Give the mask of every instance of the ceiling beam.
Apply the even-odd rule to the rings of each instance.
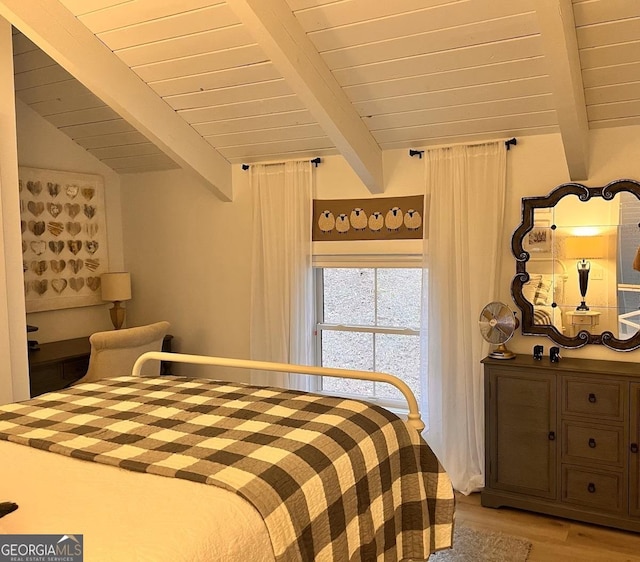
[[[574,17],[571,0],[535,0],[535,4],[543,41],[549,75],[551,80],[556,111],[570,177],[572,181],[587,180],[589,173],[589,145],[588,122]]]
[[[70,12],[57,0],[0,0],[0,14],[77,79],[183,168],[199,177],[212,192],[224,201],[232,201],[231,164],[207,142]]]
[[[318,123],[365,185],[373,193],[382,193],[384,189],[382,161],[382,151],[355,109],[291,11],[285,0],[226,0],[228,4],[256,41],[262,48],[289,85],[307,107]]]

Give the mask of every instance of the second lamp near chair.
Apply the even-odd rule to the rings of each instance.
[[[121,302],[126,301],[131,299],[131,280],[129,272],[110,272],[102,274],[101,279],[101,295],[103,301],[113,302],[113,306],[110,310],[111,319],[115,329],[118,330],[122,327],[125,317],[125,308],[121,306]]]

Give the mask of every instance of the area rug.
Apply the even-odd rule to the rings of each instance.
[[[453,548],[435,553],[430,556],[429,562],[526,562],[532,545],[525,539],[495,532],[474,530],[469,528],[456,526],[454,533],[454,541]]]

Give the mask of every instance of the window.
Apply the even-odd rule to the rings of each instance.
[[[379,267],[345,268],[326,267],[317,269],[316,278],[317,302],[317,363],[323,366],[385,372],[395,375],[407,383],[419,400],[420,394],[420,325],[423,269],[417,268],[385,268]],[[318,390],[329,393],[377,400],[392,407],[405,407],[406,403],[400,391],[391,385],[366,381],[322,377]]]

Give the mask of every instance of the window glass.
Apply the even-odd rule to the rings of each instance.
[[[376,370],[394,375],[403,380],[408,385],[419,400],[420,396],[420,384],[419,380],[420,366],[420,343],[418,335],[408,335],[376,334],[375,357]],[[403,396],[396,387],[386,384],[376,384],[376,395],[382,398],[387,398],[399,400],[404,400]]]
[[[416,268],[389,268],[377,270],[377,324],[382,326],[405,327],[410,327],[418,330],[420,326],[421,283],[422,271]]]
[[[373,325],[375,318],[375,270],[371,269],[345,268],[325,268],[323,272],[324,296],[324,322],[334,324]]]
[[[373,356],[373,334],[369,333],[324,330],[322,334],[322,365],[328,367],[372,371],[374,363]],[[333,393],[342,394],[354,394],[364,396],[373,396],[374,391],[373,382],[329,377],[323,377],[323,390]]]

